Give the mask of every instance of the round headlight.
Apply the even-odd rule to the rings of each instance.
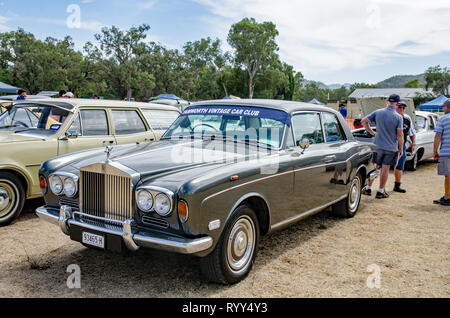
[[[155,210],[159,215],[164,216],[165,216],[170,212],[171,208],[171,203],[170,199],[166,194],[160,193],[156,195],[155,200]]]
[[[145,190],[140,190],[137,195],[137,204],[140,210],[144,211],[145,212],[149,212],[151,209],[153,205],[153,197],[151,193],[149,191]]]
[[[57,195],[59,195],[62,193],[63,189],[63,183],[60,177],[55,175],[54,175],[50,177],[50,187],[53,193]]]
[[[77,186],[75,180],[69,177],[66,177],[64,181],[64,191],[65,195],[69,197],[73,197],[76,194],[77,190]]]

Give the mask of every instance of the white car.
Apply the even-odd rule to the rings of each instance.
[[[437,124],[439,117],[437,113],[422,111],[414,111],[416,137],[416,147],[414,152],[411,152],[411,141],[409,137],[406,146],[407,157],[406,160],[405,169],[413,171],[416,170],[418,162],[422,160],[433,158],[433,147],[435,134],[434,130]],[[374,138],[364,128],[352,129],[352,133],[355,138],[360,141],[373,142]],[[376,126],[371,128],[376,132]]]
[[[416,170],[417,163],[422,160],[433,158],[433,147],[435,135],[434,131],[438,121],[439,117],[437,113],[428,112],[424,111],[415,111],[415,118],[416,140],[416,148],[414,152],[411,152],[411,143],[409,139],[407,145],[407,155],[406,168],[409,170]]]

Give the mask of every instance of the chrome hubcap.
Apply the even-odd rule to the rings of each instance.
[[[16,194],[15,187],[14,187],[8,183],[10,182],[5,182],[4,180],[0,180],[0,217],[4,217],[8,215],[8,214],[16,208],[17,204]]]
[[[355,211],[358,205],[360,193],[360,181],[358,177],[354,179],[351,186],[349,196],[349,207],[352,212]]]
[[[255,226],[251,218],[247,216],[243,216],[235,223],[230,233],[227,246],[227,258],[228,264],[231,270],[237,272],[243,271],[248,264],[252,257],[254,252],[255,244]]]
[[[10,200],[9,193],[2,187],[0,187],[0,211],[6,208],[9,204]]]

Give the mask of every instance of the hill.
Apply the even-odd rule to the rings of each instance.
[[[420,74],[418,75],[398,75],[391,77],[376,84],[378,88],[403,88],[405,83],[406,83],[417,78],[418,78],[420,83],[424,85],[425,85],[425,81],[424,74]]]

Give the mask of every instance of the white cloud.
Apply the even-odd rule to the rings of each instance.
[[[8,20],[6,17],[0,16],[0,32],[5,32],[10,30],[10,29],[6,24]]]
[[[157,0],[152,0],[150,1],[146,1],[140,2],[137,4],[137,8],[139,9],[143,9],[143,10],[152,8],[157,2]]]
[[[450,0],[367,0],[359,1],[343,0],[339,1],[331,0],[301,1],[283,0],[194,0],[206,6],[215,16],[205,19],[225,43],[230,25],[246,17],[254,17],[258,22],[271,21],[275,23],[280,34],[277,39],[280,49],[281,58],[309,76],[313,76],[322,73],[347,69],[362,69],[366,67],[381,64],[394,57],[403,56],[429,56],[450,50],[450,27],[448,23],[450,16]]]
[[[106,25],[98,21],[88,21],[81,19],[81,24],[79,28],[76,29],[79,29],[98,32],[102,30],[102,28],[106,26]],[[40,18],[36,19],[32,19],[38,23],[51,24],[56,25],[63,26],[67,27],[67,21],[65,20],[59,19]]]

